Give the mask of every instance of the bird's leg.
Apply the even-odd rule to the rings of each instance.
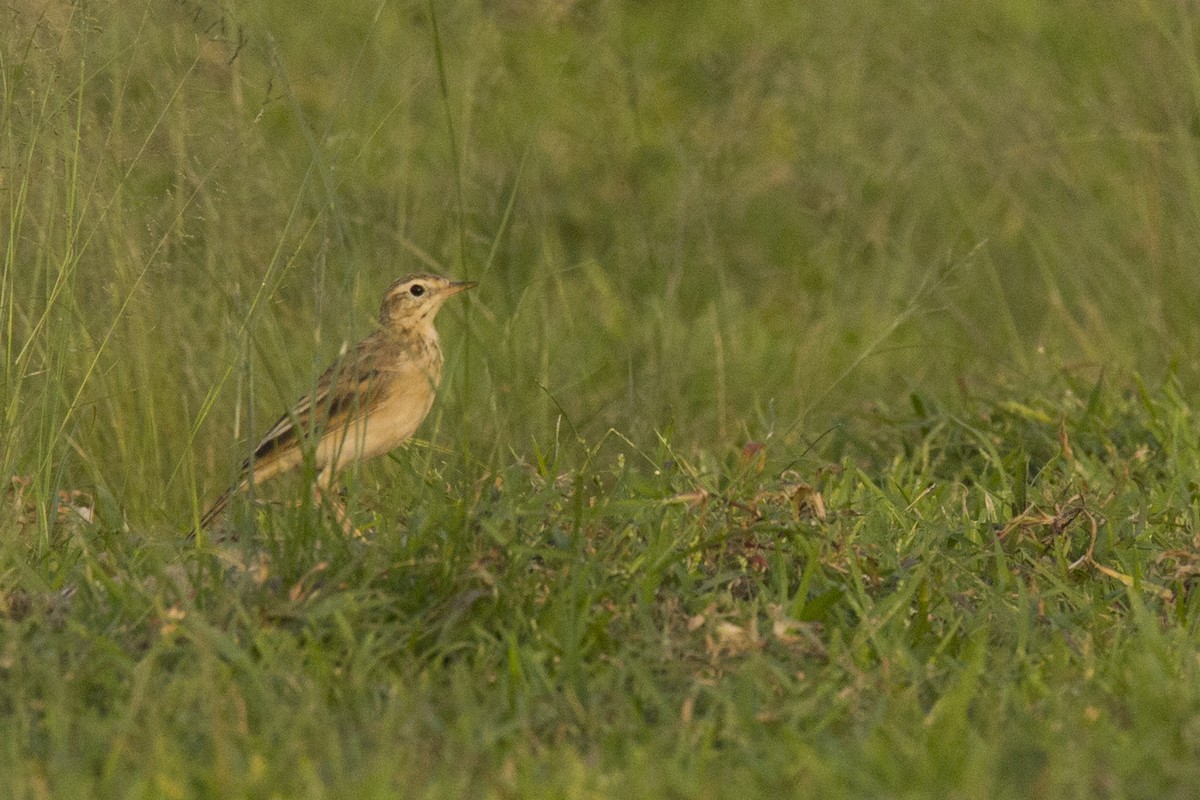
[[[365,539],[363,533],[353,525],[346,508],[344,504],[336,491],[332,491],[331,487],[323,488],[326,481],[319,478],[314,485],[314,498],[318,504],[327,498],[337,520],[346,535],[358,539]],[[332,480],[332,474],[328,478]]]

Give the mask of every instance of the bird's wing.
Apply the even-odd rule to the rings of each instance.
[[[380,380],[381,372],[377,351],[378,344],[373,337],[368,337],[351,350],[336,359],[318,379],[314,392],[300,398],[288,411],[284,413],[258,443],[252,457],[246,460],[242,469],[248,469],[252,462],[261,462],[281,453],[303,438],[315,435],[318,439],[323,431],[336,429],[366,413],[380,402],[386,387],[386,381]]]

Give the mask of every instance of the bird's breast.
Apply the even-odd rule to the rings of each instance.
[[[435,340],[429,350],[410,354],[418,357],[400,359],[394,368],[382,370],[378,379],[385,383],[380,387],[379,398],[368,411],[351,420],[339,431],[330,431],[318,446],[317,461],[323,465],[332,465],[334,472],[353,462],[372,458],[394,449],[413,435],[431,409],[442,374],[442,356]]]

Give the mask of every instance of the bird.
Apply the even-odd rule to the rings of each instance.
[[[210,505],[188,537],[209,526],[239,491],[296,468],[311,457],[317,472],[314,494],[318,502],[331,487],[335,474],[347,466],[386,453],[410,438],[430,411],[443,375],[444,359],[434,321],[445,300],[478,284],[472,281],[456,281],[434,274],[413,274],[393,282],[384,295],[375,331],[336,358],[316,381],[315,387],[284,412],[242,463],[237,480]],[[332,497],[332,506],[344,531],[359,537],[339,499]]]

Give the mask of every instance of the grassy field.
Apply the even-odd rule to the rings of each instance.
[[[605,0],[327,3],[299,14],[293,3],[15,1],[0,8],[0,325],[4,352],[0,397],[0,797],[1188,798],[1200,783],[1200,123],[1200,27],[1192,3],[974,2],[620,2]],[[303,475],[263,487],[196,542],[183,535],[273,417],[307,388],[342,344],[368,332],[384,287],[411,271],[437,271],[482,284],[440,315],[448,379],[416,443],[344,475],[348,504],[371,538],[353,542],[309,502]]]

